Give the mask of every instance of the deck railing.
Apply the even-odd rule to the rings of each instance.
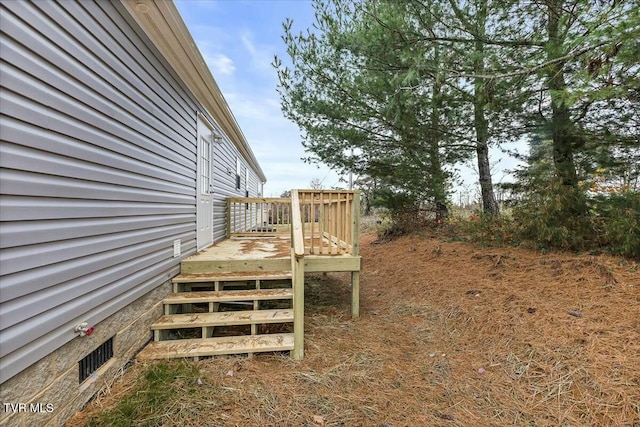
[[[339,255],[344,254],[359,255],[360,201],[359,203],[359,191],[325,190],[292,190],[292,198],[294,193],[298,196],[300,216],[305,252],[311,255]],[[292,207],[292,199],[284,198],[229,198],[227,216],[229,236],[287,235],[291,232],[293,213],[296,209]]]
[[[291,200],[288,198],[229,198],[227,205],[227,229],[230,236],[289,234],[291,226]]]
[[[359,255],[359,229],[360,207],[358,191],[325,190],[297,190],[299,195],[301,214],[306,250],[306,254],[319,255],[338,255],[342,254]]]
[[[305,255],[339,255],[346,254],[359,256],[360,203],[358,191],[319,190],[292,190],[290,198],[228,198],[227,226],[230,236],[250,236],[290,234],[291,240],[291,262],[294,320],[294,347],[292,353],[293,359],[302,359],[304,355],[304,289]],[[352,314],[355,319],[359,316],[359,271],[352,271]]]
[[[305,251],[303,229],[301,214],[301,209],[298,191],[293,189],[291,199],[292,222],[291,233],[291,259],[293,298],[294,321],[294,348],[292,352],[293,359],[302,360],[304,356],[304,261]]]

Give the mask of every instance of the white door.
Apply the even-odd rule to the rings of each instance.
[[[213,240],[213,219],[212,192],[212,163],[213,137],[213,129],[205,119],[198,115],[198,122],[197,135],[198,141],[197,156],[198,158],[197,169],[197,248],[200,250],[212,244]]]

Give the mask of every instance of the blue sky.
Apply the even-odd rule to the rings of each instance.
[[[285,190],[296,188],[307,188],[312,179],[321,179],[325,188],[347,184],[339,183],[340,177],[325,167],[305,164],[301,159],[304,155],[298,128],[284,117],[281,111],[279,97],[276,91],[277,80],[276,71],[271,65],[275,54],[286,61],[288,57],[281,36],[283,32],[282,23],[287,17],[294,19],[294,26],[300,30],[310,27],[313,20],[313,9],[310,1],[300,0],[177,0],[176,4],[184,20],[263,169],[268,179],[264,192],[264,196],[278,196]]]
[[[282,23],[287,17],[294,19],[294,33],[310,28],[314,20],[311,0],[176,0],[176,5],[263,169],[268,179],[264,192],[264,196],[278,196],[285,190],[296,188],[307,188],[312,179],[320,179],[325,189],[337,186],[345,188],[347,184],[327,167],[306,164],[300,159],[305,155],[298,128],[284,117],[281,111],[279,97],[276,91],[277,81],[276,71],[271,65],[275,54],[287,64],[289,59],[281,37],[283,33]],[[454,202],[460,201],[460,193],[468,194],[471,201],[480,195],[474,166],[461,165],[459,173],[464,182],[462,186],[458,186],[452,196]],[[494,148],[489,153],[496,172],[493,177],[494,183],[508,181],[510,176],[501,169],[513,167],[518,163]],[[506,148],[514,148],[514,145],[505,144]]]

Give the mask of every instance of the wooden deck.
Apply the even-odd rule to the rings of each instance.
[[[253,353],[269,351],[290,351],[293,358],[302,359],[304,354],[304,293],[305,272],[351,272],[352,312],[353,319],[359,318],[359,273],[362,265],[359,250],[359,193],[354,191],[293,190],[291,199],[245,198],[230,198],[227,213],[228,238],[182,261],[181,274],[173,279],[174,292],[163,301],[165,314],[152,325],[154,341],[139,354],[140,359],[211,356],[221,354]],[[228,331],[236,336],[226,336]]]
[[[182,275],[215,273],[230,274],[240,272],[262,272],[266,275],[270,272],[291,272],[291,239],[287,236],[275,236],[261,235],[256,237],[240,236],[234,236],[217,243],[210,247],[182,261]],[[361,256],[344,253],[329,254],[320,255],[305,255],[304,260],[305,272],[347,272],[360,271],[361,265]],[[305,243],[310,243],[310,239],[305,239]],[[309,244],[305,244],[305,248],[309,248]]]
[[[221,261],[228,260],[256,260],[280,258],[281,259],[290,259],[290,236],[276,236],[260,235],[253,237],[246,236],[238,237],[232,237],[219,242],[200,252],[184,260],[188,262],[192,261],[209,260]]]

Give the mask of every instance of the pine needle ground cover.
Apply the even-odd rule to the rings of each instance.
[[[640,426],[640,266],[635,262],[615,257],[555,253],[545,254],[518,248],[485,248],[465,242],[447,242],[435,236],[412,235],[378,245],[373,235],[364,235],[362,243],[364,266],[361,282],[361,320],[350,319],[348,278],[339,274],[307,278],[305,360],[296,363],[285,355],[262,355],[249,359],[241,357],[220,357],[196,362],[177,361],[143,364],[136,362],[105,392],[69,422],[68,426],[504,426]]]

